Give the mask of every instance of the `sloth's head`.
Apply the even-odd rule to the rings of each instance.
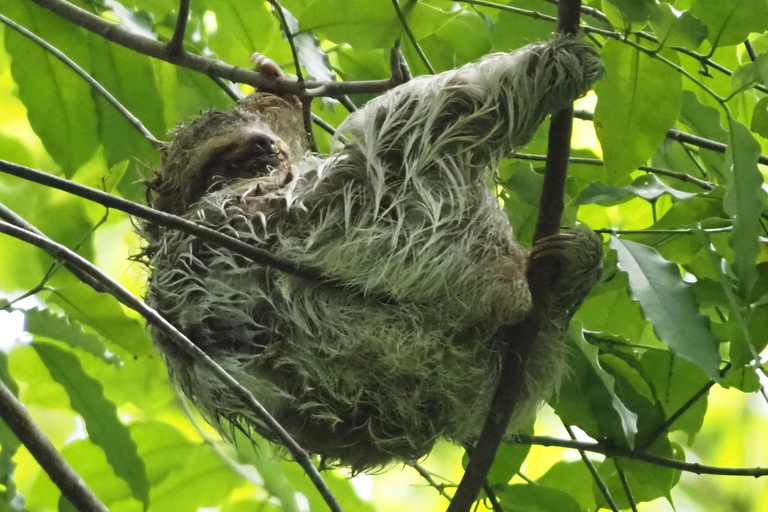
[[[161,165],[148,183],[148,202],[155,208],[172,214],[181,215],[188,211],[206,194],[221,188],[236,180],[254,178],[275,173],[287,173],[293,160],[302,149],[295,139],[295,132],[281,133],[282,117],[287,116],[292,123],[295,108],[283,99],[272,96],[266,109],[272,108],[271,116],[265,114],[264,98],[258,99],[261,95],[253,95],[228,112],[210,110],[188,124],[176,128],[173,133],[173,142],[164,151]]]

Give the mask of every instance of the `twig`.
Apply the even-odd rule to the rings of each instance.
[[[685,229],[687,228],[675,229],[626,229],[628,230],[606,228],[602,229],[595,229],[594,232],[596,233],[616,235],[637,235],[660,234],[664,234],[677,235],[675,234],[689,235],[694,234],[698,231],[703,231],[709,233],[716,233],[729,232],[733,230],[733,226],[727,226],[725,227],[717,228]]]
[[[278,0],[268,0],[271,6],[273,11],[277,17],[282,31],[285,36],[291,50],[298,86],[303,93],[299,95],[302,105],[302,110],[306,140],[311,151],[318,153],[318,147],[315,139],[312,127],[312,115],[311,110],[312,98],[305,95],[306,85],[306,81],[301,66],[298,49],[295,42],[294,35],[289,24],[284,11]]]
[[[171,39],[167,44],[168,53],[177,55],[185,51],[183,44],[190,11],[190,0],[180,0],[178,14],[175,29]]]
[[[623,487],[624,491],[632,512],[638,512],[637,508],[637,504],[630,487],[627,479],[625,473],[622,468],[618,458],[611,459],[612,460],[616,468],[619,477]]]
[[[757,478],[768,476],[768,468],[754,467],[748,468],[720,467],[680,461],[646,453],[607,446],[597,442],[591,442],[577,441],[546,436],[518,436],[510,439],[510,443],[581,450],[604,455],[608,457],[621,457],[701,475],[702,474],[729,476],[748,476]]]
[[[505,512],[501,505],[493,489],[486,479],[483,485],[483,489],[486,494],[487,498],[491,505],[492,510],[495,512]]]
[[[284,78],[264,77],[261,73],[225,63],[221,61],[185,52],[174,54],[170,53],[166,44],[132,32],[117,24],[95,15],[63,0],[32,0],[33,2],[65,19],[110,41],[148,56],[174,64],[208,75],[227,79],[231,81],[250,85],[261,90],[282,94],[291,94],[299,97],[338,96],[353,93],[380,93],[392,88],[395,84],[390,79],[352,82],[308,81],[304,83],[306,90],[297,81]]]
[[[711,190],[716,187],[713,183],[697,178],[681,172],[673,171],[656,167],[642,165],[637,169],[654,174],[662,175],[686,182],[694,184],[705,190]],[[572,164],[582,164],[600,166],[604,165],[603,159],[580,157],[570,157],[568,161]],[[531,161],[546,161],[546,155],[541,155],[522,153],[515,153],[512,158]]]
[[[464,512],[469,510],[485,480],[513,412],[515,404],[520,402],[520,396],[527,389],[523,381],[527,373],[526,366],[537,336],[542,319],[542,311],[556,267],[551,258],[533,259],[530,265],[528,283],[533,300],[533,309],[522,322],[514,327],[502,326],[497,333],[506,344],[499,381],[483,428],[475,446],[471,451],[467,468],[447,512]],[[548,156],[534,240],[558,233],[564,208],[564,195],[572,129],[573,109],[572,105],[552,115],[550,126],[548,146]],[[578,31],[581,0],[564,0],[559,3],[558,22],[558,32],[573,35]]]
[[[751,43],[748,39],[744,41],[745,48],[749,56],[751,61],[755,61],[757,59],[757,55]]]
[[[28,450],[68,501],[80,512],[110,512],[107,508],[91,490],[82,479],[66,461],[36,424],[23,404],[17,399],[4,382],[0,381],[0,415],[5,423]]]
[[[415,469],[423,479],[443,497],[449,501],[451,500],[451,496],[445,491],[445,485],[439,484],[435,481],[431,473],[424,467],[420,464],[416,463],[407,464]]]
[[[11,28],[40,46],[45,50],[50,53],[82,78],[124,117],[130,125],[137,129],[154,147],[159,149],[162,145],[141,122],[140,120],[127,109],[108,91],[97,81],[65,54],[43,39],[0,13],[0,22]]]
[[[588,469],[595,483],[608,504],[611,508],[613,512],[619,512],[619,509],[612,496],[606,484],[600,475],[593,463],[589,458],[584,450],[578,450],[582,460]],[[572,428],[568,425],[564,425],[571,439],[575,441],[576,437]]]
[[[294,460],[299,463],[333,512],[342,512],[341,508],[317,469],[313,464],[310,456],[271,415],[256,399],[253,394],[223,369],[210,357],[154,310],[145,304],[120,284],[88,261],[62,245],[49,239],[0,220],[0,232],[36,246],[54,257],[59,258],[76,267],[101,283],[102,287],[124,305],[140,314],[154,327],[167,336],[181,348],[230,388],[233,394],[247,406],[267,427],[275,435],[291,454]]]
[[[422,61],[432,75],[436,73],[436,72],[414,35],[401,8],[398,0],[392,0],[393,5],[402,26],[411,43],[414,47],[419,55]]]

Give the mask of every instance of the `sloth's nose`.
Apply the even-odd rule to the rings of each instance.
[[[278,148],[274,139],[269,135],[262,133],[255,133],[250,136],[248,140],[249,146],[256,151],[267,155],[276,154],[278,153]]]

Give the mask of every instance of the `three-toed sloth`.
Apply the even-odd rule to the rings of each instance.
[[[307,151],[300,107],[296,101],[264,93],[254,93],[228,112],[210,111],[177,130],[149,187],[151,205],[223,232],[290,261],[318,269],[336,286],[301,278],[257,264],[233,252],[184,233],[148,223],[141,227],[151,271],[147,301],[248,389],[304,448],[328,461],[362,472],[395,461],[413,461],[426,454],[440,437],[466,443],[478,436],[499,377],[501,354],[496,329],[521,322],[532,306],[526,275],[530,252],[516,243],[507,218],[489,183],[498,161],[528,142],[542,119],[587,92],[602,73],[601,62],[591,46],[577,39],[561,37],[509,53],[494,54],[456,70],[413,80],[378,97],[351,116],[342,128],[350,140],[326,159]],[[516,405],[513,426],[530,417],[539,403],[555,391],[566,369],[564,333],[571,316],[600,275],[601,240],[589,230],[572,230],[542,252],[559,257],[561,270],[525,378],[525,400]],[[153,339],[163,354],[174,381],[208,419],[222,428],[221,419],[276,439],[228,387],[158,330]]]

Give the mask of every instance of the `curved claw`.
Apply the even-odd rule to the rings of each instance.
[[[281,78],[285,76],[285,74],[281,68],[272,60],[260,53],[254,52],[251,57],[251,61],[254,65],[257,71],[258,71],[264,75],[275,78]]]

